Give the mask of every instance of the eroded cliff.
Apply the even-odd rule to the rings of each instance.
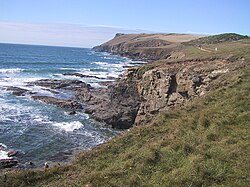
[[[93,50],[111,52],[115,54],[128,56],[132,58],[147,59],[148,61],[160,59],[143,66],[131,68],[124,74],[122,78],[113,85],[106,89],[104,94],[94,89],[90,90],[91,96],[89,101],[83,100],[87,105],[86,111],[92,115],[97,120],[106,122],[116,128],[128,128],[134,125],[141,125],[150,122],[158,113],[170,111],[176,108],[184,105],[189,101],[197,97],[202,96],[213,89],[214,85],[218,85],[217,81],[225,74],[230,73],[238,66],[242,63],[238,58],[232,58],[224,53],[222,57],[218,51],[202,50],[200,46],[185,46],[185,42],[195,38],[200,38],[198,41],[208,41],[216,39],[221,35],[214,37],[205,37],[204,39],[197,36],[172,34],[160,35],[148,35],[144,34],[138,35],[131,35],[117,34],[113,40],[94,48]],[[82,91],[78,91],[78,99],[81,99]],[[224,34],[223,37],[231,37],[231,34]],[[196,58],[190,58],[195,51]],[[242,39],[233,37],[231,41]],[[214,43],[217,44],[222,42],[216,40]],[[202,57],[199,58],[199,52]],[[103,94],[105,99],[99,99],[103,97]],[[169,50],[167,53],[165,50]]]
[[[77,90],[77,99],[87,104],[85,111],[90,114],[95,119],[99,121],[103,121],[115,128],[129,128],[134,125],[141,125],[149,122],[158,114],[162,112],[166,112],[185,105],[189,101],[196,97],[203,96],[213,88],[216,83],[224,74],[232,72],[235,68],[235,64],[229,60],[213,58],[207,59],[199,59],[176,61],[170,61],[158,64],[149,64],[145,66],[132,68],[128,70],[121,79],[112,85],[105,89],[95,88],[81,88]]]

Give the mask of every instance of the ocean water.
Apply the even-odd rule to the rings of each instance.
[[[32,87],[27,86],[27,82],[31,82],[37,80],[46,78],[57,79],[77,79],[88,83],[95,87],[100,86],[99,82],[102,81],[114,80],[111,78],[116,78],[126,69],[123,67],[133,66],[134,62],[125,58],[110,55],[106,53],[100,53],[94,52],[89,49],[81,48],[41,46],[7,44],[0,44],[0,146],[9,149],[13,149],[18,151],[16,158],[19,162],[19,167],[26,162],[31,161],[37,166],[41,166],[46,161],[55,161],[66,160],[67,156],[79,150],[89,149],[108,140],[120,132],[113,129],[107,128],[102,124],[90,119],[88,115],[80,112],[73,116],[67,114],[67,110],[63,109],[37,101],[32,100],[29,95],[21,96],[15,96],[5,89],[9,86],[15,86],[33,91],[41,95],[52,95],[54,94],[41,87],[37,86]],[[77,73],[75,72],[100,77],[106,79],[86,78],[82,78],[71,76],[64,76],[63,73]],[[8,158],[6,151],[0,151],[0,159]],[[61,94],[65,97],[71,98],[73,94],[69,91]]]

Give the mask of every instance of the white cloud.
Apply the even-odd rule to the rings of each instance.
[[[75,24],[46,24],[28,23],[6,22],[0,22],[0,43],[14,43],[31,44],[48,45],[63,46],[86,47],[92,47],[96,45],[100,44],[114,37],[115,33],[121,32],[124,33],[138,33],[144,31],[138,30],[131,30],[117,27],[101,26],[86,26]]]

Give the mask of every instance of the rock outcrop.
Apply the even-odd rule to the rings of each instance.
[[[133,125],[139,108],[140,99],[138,95],[137,88],[135,84],[129,84],[125,82],[121,81],[116,83],[112,85],[107,88],[94,88],[86,87],[76,90],[76,98],[87,105],[84,111],[89,114],[95,119],[106,123],[114,128],[124,129],[129,128]]]
[[[183,106],[186,102],[198,96],[202,96],[203,95],[210,90],[210,86],[214,80],[223,74],[229,71],[228,67],[230,62],[220,59],[204,59],[202,60],[196,60],[173,62],[166,63],[146,71],[138,78],[138,70],[131,71],[129,79],[137,82],[137,87],[139,96],[141,99],[140,105],[135,121],[135,125],[144,124],[148,122],[157,114],[164,111],[165,112],[177,107]]]
[[[164,111],[168,111],[174,108],[182,106],[191,99],[203,95],[210,90],[210,85],[223,74],[230,71],[230,62],[226,60],[214,58],[207,59],[198,59],[178,61],[166,61],[166,63],[157,64],[147,64],[149,65],[129,69],[120,80],[107,88],[94,88],[87,86],[77,89],[76,94],[76,99],[86,104],[85,112],[89,114],[96,120],[105,122],[115,128],[129,128],[134,125],[140,125],[149,122],[155,115]]]

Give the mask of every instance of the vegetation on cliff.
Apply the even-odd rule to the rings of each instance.
[[[233,33],[226,33],[224,34],[214,35],[200,38],[186,42],[183,42],[183,44],[188,45],[199,45],[212,44],[216,44],[231,41],[236,41],[249,38],[247,37],[249,36],[245,36]]]
[[[178,50],[180,47],[182,42],[187,42],[191,40],[199,38],[204,36],[191,35],[187,34],[122,34],[118,33],[113,39],[99,46],[94,47],[93,50],[98,51],[107,52],[135,59],[151,61],[158,60],[164,58],[168,58],[170,54],[173,50]]]
[[[194,61],[199,63],[209,58],[224,59],[230,62],[233,67],[229,73],[225,73],[217,78],[211,85],[209,92],[202,96],[195,98],[183,106],[164,113],[159,114],[149,123],[142,126],[134,127],[108,142],[89,151],[82,152],[71,165],[51,168],[46,170],[32,170],[11,172],[0,175],[0,186],[250,186],[250,180],[249,156],[250,146],[249,130],[250,114],[250,39],[245,39],[235,42],[228,42],[215,45],[220,49],[213,53],[208,53],[191,46],[185,48],[186,60]],[[138,72],[140,76],[146,72],[152,70],[153,66],[159,66],[170,61],[162,60],[151,64],[149,68],[139,68]],[[206,47],[214,48],[212,44]]]

